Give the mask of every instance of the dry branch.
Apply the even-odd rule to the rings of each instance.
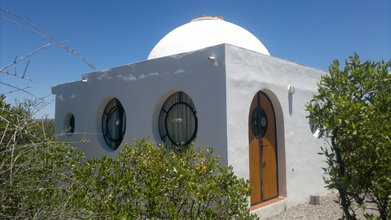
[[[53,41],[52,43],[48,43],[44,45],[43,45],[29,53],[19,58],[17,58],[12,62],[5,66],[1,68],[0,67],[0,72],[13,76],[14,76],[31,81],[33,80],[29,78],[28,78],[23,75],[19,75],[15,73],[12,73],[6,70],[11,66],[14,65],[19,62],[26,58],[30,57],[31,56],[39,51],[48,47],[54,44]]]
[[[94,70],[97,69],[92,64],[87,61],[85,57],[81,56],[76,50],[71,48],[67,46],[50,35],[28,20],[23,17],[16,14],[8,10],[1,8],[0,9],[0,10],[22,21],[28,25],[25,25],[11,19],[0,17],[0,18],[19,25],[42,36],[46,38],[55,44],[61,47],[69,53],[75,56],[81,60],[91,68]],[[30,27],[26,26],[29,25]]]
[[[0,84],[2,84],[9,87],[13,88],[19,91],[22,91],[36,98],[38,98],[38,97],[26,90],[22,88],[20,88],[16,86],[14,86],[10,84],[2,82],[0,82]],[[1,93],[0,95],[2,95]]]

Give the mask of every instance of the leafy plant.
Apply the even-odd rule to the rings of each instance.
[[[310,123],[318,126],[321,136],[326,137],[330,142],[330,146],[322,148],[322,152],[325,156],[328,167],[323,169],[328,176],[324,179],[329,188],[338,190],[344,214],[348,219],[356,219],[356,212],[359,207],[365,210],[372,209],[368,204],[375,204],[375,208],[379,213],[381,219],[386,219],[391,216],[391,111],[391,75],[390,71],[391,61],[385,62],[360,61],[359,57],[356,53],[346,63],[342,71],[337,60],[332,63],[329,69],[330,74],[322,77],[319,84],[318,93],[306,106],[310,114]],[[368,218],[372,217],[367,213]]]
[[[133,146],[127,144],[116,158],[105,157],[89,161],[77,169],[74,176],[79,184],[72,185],[73,200],[82,210],[82,215],[76,216],[81,218],[100,217],[112,219],[214,219],[250,219],[256,216],[249,214],[248,201],[250,190],[248,181],[238,178],[234,175],[231,167],[221,167],[218,163],[218,157],[212,154],[212,150],[201,148],[195,150],[193,146],[177,151],[172,150],[171,148],[142,139],[134,142]]]
[[[27,106],[34,106],[30,101],[16,106],[11,106],[4,101],[5,96],[0,96],[0,218],[5,219],[58,218],[68,211],[63,208],[64,202],[68,197],[66,190],[73,181],[70,177],[72,170],[79,162],[82,156],[76,149],[63,143],[59,143],[54,141],[52,121],[39,121],[33,120]]]

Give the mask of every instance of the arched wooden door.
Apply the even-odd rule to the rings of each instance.
[[[260,91],[254,97],[251,104],[249,118],[249,136],[250,180],[250,184],[253,188],[251,195],[251,205],[255,205],[264,201],[274,198],[278,196],[277,164],[277,152],[276,129],[276,123],[274,110],[271,102],[267,95]]]

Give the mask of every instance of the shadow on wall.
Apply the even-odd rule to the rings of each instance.
[[[293,109],[293,95],[291,94],[288,95],[289,110],[289,114],[292,115]]]

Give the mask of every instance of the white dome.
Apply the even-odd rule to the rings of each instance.
[[[192,21],[173,30],[160,40],[157,45],[153,48],[148,57],[148,59],[152,59],[177,54],[197,50],[216,45],[225,43],[240,47],[264,54],[270,55],[268,51],[262,43],[253,34],[241,27],[223,20],[219,17],[214,17],[208,16],[194,19]]]

